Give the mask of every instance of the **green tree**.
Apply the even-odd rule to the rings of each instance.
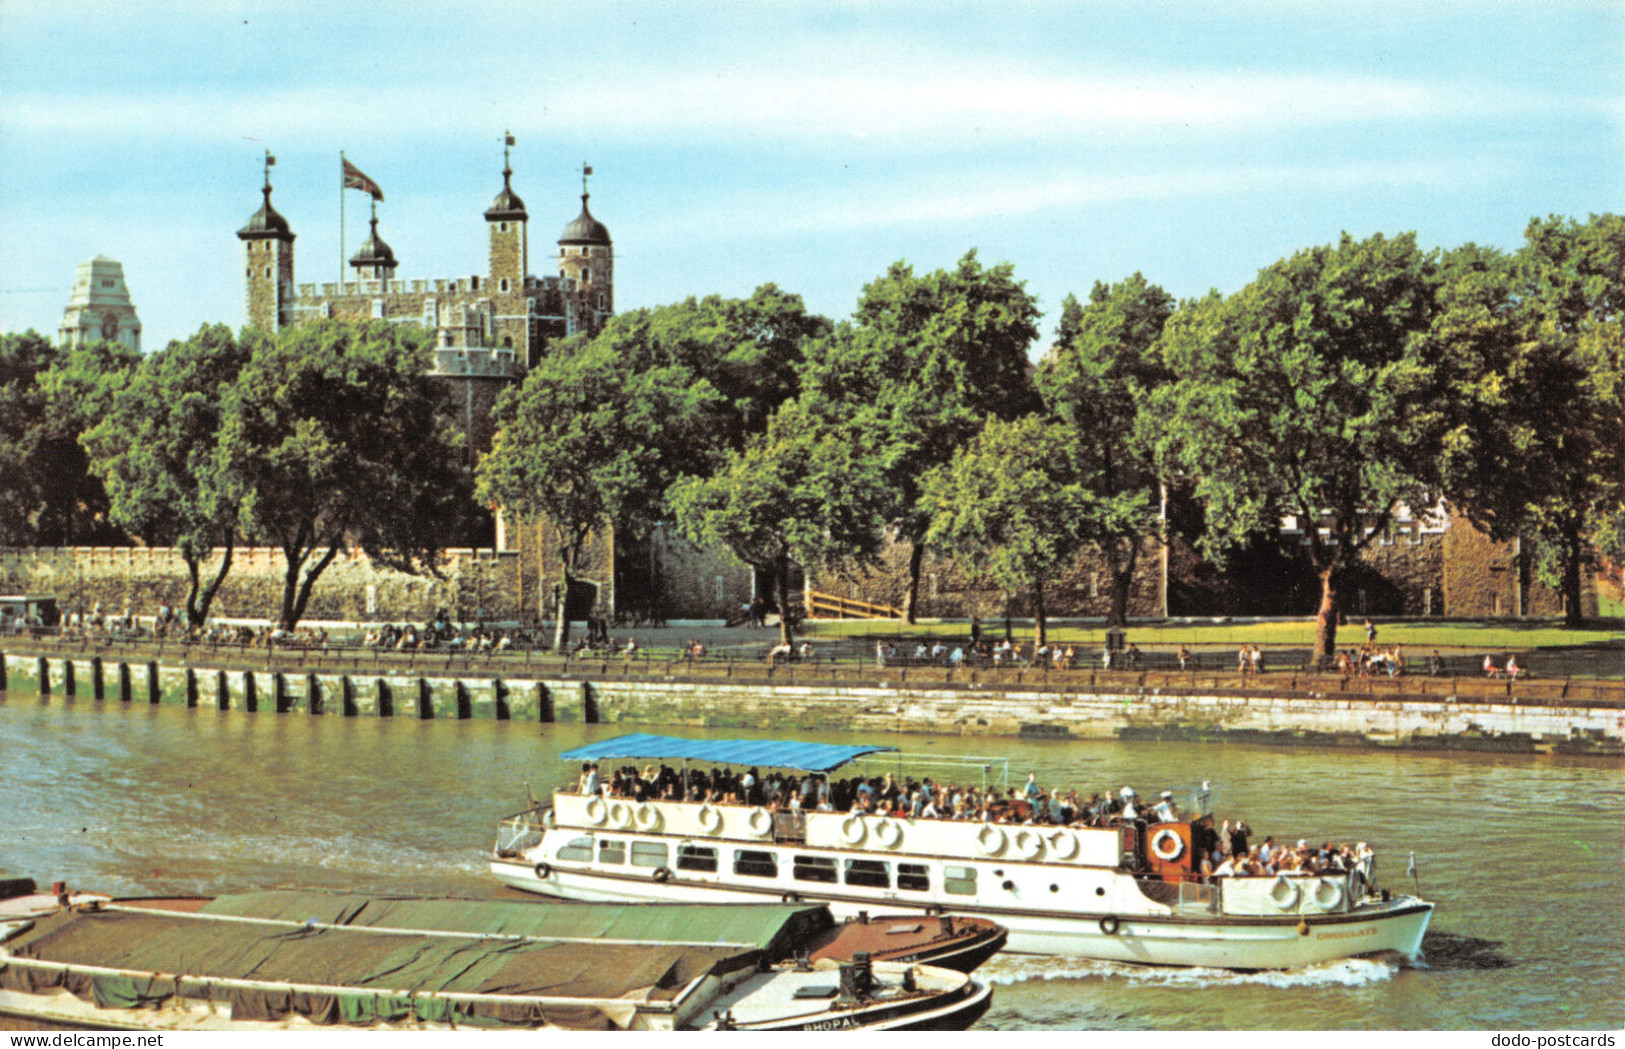
[[[832,431],[853,427],[885,468],[892,497],[883,521],[910,550],[908,589],[903,618],[913,623],[917,616],[919,580],[932,514],[921,498],[923,478],[932,467],[943,464],[991,418],[1014,419],[1037,405],[1027,374],[1029,345],[1038,337],[1036,303],[1007,263],[983,269],[973,249],[953,268],[918,276],[902,261],[866,287],[853,319],[810,348],[803,387],[809,398],[807,409]]]
[[[519,522],[542,524],[563,578],[557,609],[555,647],[561,650],[570,637],[566,603],[593,532],[617,523],[632,527],[654,520],[663,511],[666,490],[703,439],[723,400],[712,385],[683,366],[669,363],[630,369],[621,355],[623,329],[613,325],[597,338],[563,345],[530,372],[522,384],[500,397],[493,415],[498,430],[491,450],[476,469],[480,498],[498,504]]]
[[[32,331],[19,335],[0,336],[0,387],[8,409],[0,425],[0,541],[10,545],[64,545],[124,543],[129,540],[107,520],[108,499],[99,479],[90,472],[88,458],[78,437],[100,418],[140,357],[123,344],[98,341],[63,351]]]
[[[1050,412],[1070,427],[1079,446],[1073,455],[1080,469],[1079,479],[1097,497],[1086,504],[1092,516],[1077,523],[1102,554],[1110,577],[1110,624],[1125,625],[1133,574],[1147,542],[1153,540],[1159,530],[1159,483],[1154,454],[1154,421],[1148,418],[1152,391],[1173,380],[1157,349],[1157,341],[1173,308],[1173,298],[1138,273],[1116,285],[1094,284],[1088,307],[1079,307],[1070,295],[1061,326],[1063,338],[1039,366],[1036,384]]]
[[[673,487],[671,501],[678,529],[696,542],[724,546],[753,568],[771,575],[780,616],[781,644],[791,644],[795,625],[789,602],[790,563],[823,564],[871,554],[890,493],[888,481],[853,429],[830,428],[809,417],[800,402],[790,402],[771,418],[767,433],[749,438],[743,450],[730,452],[722,466],[709,476],[682,477]]]
[[[742,448],[747,437],[765,431],[769,417],[780,404],[796,395],[805,348],[811,340],[826,336],[832,325],[826,318],[807,312],[800,296],[784,292],[773,284],[764,284],[746,300],[713,296],[617,315],[598,337],[628,375],[651,373],[689,385],[703,381],[717,393],[707,408],[707,426],[701,434],[684,431],[687,473],[704,474],[728,451]]]
[[[1446,446],[1446,484],[1454,506],[1497,539],[1524,538],[1538,578],[1561,589],[1569,625],[1581,624],[1582,574],[1597,547],[1618,547],[1625,440],[1620,381],[1620,323],[1625,314],[1625,217],[1603,214],[1583,223],[1555,217],[1530,222],[1522,249],[1511,256],[1469,245],[1447,255],[1440,311],[1432,333],[1454,368],[1453,383],[1462,396],[1457,423]]]
[[[1307,561],[1321,584],[1314,655],[1322,662],[1335,650],[1339,575],[1387,525],[1398,506],[1429,507],[1437,498],[1437,468],[1451,403],[1448,387],[1440,378],[1434,343],[1425,337],[1434,315],[1437,262],[1417,248],[1413,235],[1357,241],[1345,234],[1337,245],[1307,249],[1264,269],[1252,283],[1228,299],[1212,296],[1183,306],[1168,321],[1161,340],[1166,362],[1177,379],[1154,392],[1160,461],[1182,473],[1204,506],[1206,530],[1201,545],[1212,557],[1258,532],[1276,533],[1289,517],[1305,531]]]
[[[226,394],[219,446],[220,474],[236,486],[221,495],[239,506],[239,526],[244,537],[279,545],[287,561],[278,623],[291,630],[303,616],[315,581],[350,542],[378,563],[409,572],[434,571],[448,523],[458,522],[468,502],[468,482],[458,465],[459,439],[442,414],[445,387],[427,374],[430,358],[423,331],[374,321],[329,321],[287,329],[256,349]]]
[[[109,517],[115,524],[151,545],[174,546],[188,569],[187,623],[201,626],[232,564],[240,491],[229,475],[232,465],[218,454],[223,395],[251,356],[252,339],[239,343],[227,326],[205,326],[186,341],[177,341],[140,362],[99,423],[81,439],[91,456],[92,469],[101,476],[110,500]],[[202,568],[217,546],[223,549],[219,565],[207,585],[202,582]]]
[[[1088,524],[1108,518],[1101,499],[1083,482],[1090,472],[1083,453],[1086,441],[1070,425],[1032,414],[1010,422],[994,418],[946,464],[935,468],[924,478],[921,503],[931,511],[932,523],[924,539],[973,569],[985,572],[1007,592],[1026,588],[1033,597],[1036,645],[1047,643],[1046,581],[1070,566],[1090,539]]]

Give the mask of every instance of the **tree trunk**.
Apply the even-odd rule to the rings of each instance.
[[[291,620],[285,624],[284,629],[292,631],[305,612],[315,582],[336,557],[343,545],[343,540],[341,536],[333,541],[320,559],[306,572],[298,590],[297,596],[293,606]]]
[[[283,550],[285,558],[285,573],[279,624],[283,630],[292,630],[297,619],[295,613],[295,604],[298,587],[299,571],[304,561],[296,557],[300,548],[291,548],[284,546]]]
[[[198,596],[198,571],[201,566],[201,558],[197,566],[188,565],[192,575],[192,589],[188,597],[188,620],[191,625],[201,627],[206,621],[213,602],[230,569],[234,553],[234,539],[228,536],[220,567],[210,584]]]
[[[1561,587],[1564,604],[1564,625],[1570,628],[1580,628],[1583,624],[1582,593],[1582,576],[1584,560],[1584,546],[1578,525],[1566,524],[1563,529],[1562,539],[1563,563]]]
[[[1107,564],[1109,573],[1110,601],[1108,626],[1127,627],[1127,610],[1130,597],[1134,573],[1140,551],[1140,543],[1137,539],[1128,541],[1128,549],[1126,559],[1119,556],[1118,541],[1114,539],[1108,548]]]
[[[1033,581],[1033,588],[1035,641],[1034,654],[1036,659],[1037,649],[1047,643],[1047,614],[1045,598],[1044,584],[1042,576],[1036,576]]]
[[[570,637],[570,624],[568,616],[568,605],[574,579],[569,560],[561,556],[560,566],[564,582],[560,588],[555,611],[555,628],[553,650],[557,653],[564,653]]]
[[[787,553],[780,553],[774,564],[776,597],[780,616],[780,634],[781,644],[788,646],[792,644],[794,634],[793,615],[788,595],[790,573],[789,568],[790,559]]]
[[[915,540],[911,546],[909,565],[909,583],[905,599],[903,621],[911,625],[917,623],[919,585],[923,562],[924,544]]]
[[[1318,571],[1321,584],[1321,600],[1316,619],[1316,630],[1312,659],[1315,666],[1323,670],[1331,664],[1335,651],[1338,614],[1338,599],[1334,578],[1335,568],[1327,567]]]

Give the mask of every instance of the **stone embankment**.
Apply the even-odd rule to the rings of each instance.
[[[247,712],[640,724],[702,728],[752,728],[785,732],[835,730],[1090,739],[1180,739],[1300,745],[1583,754],[1614,758],[1625,756],[1625,683],[1558,680],[1491,682],[1470,678],[1349,679],[1287,672],[1242,680],[1232,675],[871,668],[617,659],[563,660],[531,656],[398,655],[367,650],[274,650],[172,645],[107,645],[14,638],[0,660],[8,695],[73,696],[107,702],[169,704]]]

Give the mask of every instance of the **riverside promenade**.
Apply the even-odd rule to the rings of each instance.
[[[904,732],[1053,739],[1170,739],[1310,746],[1569,754],[1616,760],[1625,755],[1625,682],[1583,678],[1486,679],[1476,674],[1351,678],[1287,668],[1245,676],[1223,670],[1219,652],[1190,670],[1026,667],[952,668],[935,665],[877,667],[871,659],[816,655],[808,661],[774,664],[738,651],[692,659],[652,646],[633,655],[591,653],[566,659],[547,653],[396,652],[351,645],[272,647],[14,637],[0,643],[6,696],[178,705],[255,713],[640,724],[684,727]]]

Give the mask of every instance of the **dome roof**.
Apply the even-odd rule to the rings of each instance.
[[[523,221],[528,219],[524,203],[520,197],[512,191],[510,183],[511,170],[505,167],[503,172],[504,186],[489,209],[484,213],[487,221],[510,220],[518,220]]]
[[[273,236],[281,236],[289,239],[293,237],[289,224],[286,219],[277,212],[270,203],[271,188],[268,183],[263,189],[264,201],[261,208],[252,215],[245,227],[238,231],[238,237],[245,239]]]
[[[587,204],[588,194],[582,193],[582,213],[565,227],[558,240],[559,245],[611,245],[611,240],[608,229],[590,214]]]
[[[350,265],[358,267],[367,266],[382,266],[393,269],[397,264],[393,251],[377,234],[377,220],[375,216],[371,220],[371,231],[368,238],[350,260]]]

